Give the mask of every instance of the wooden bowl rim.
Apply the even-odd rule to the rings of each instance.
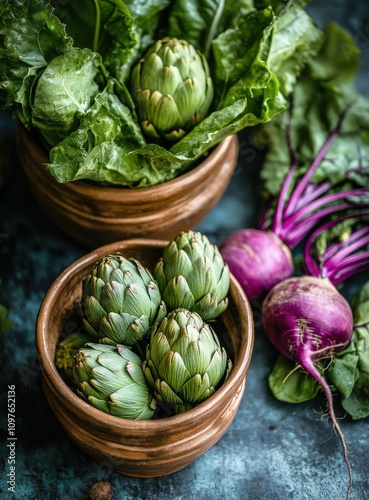
[[[220,158],[225,158],[228,150],[232,150],[231,146],[237,144],[238,148],[238,138],[237,134],[233,134],[226,137],[215,146],[204,159],[201,163],[184,173],[179,175],[173,179],[153,186],[134,188],[119,186],[101,186],[89,183],[82,180],[72,181],[65,183],[59,183],[44,166],[45,173],[51,181],[65,189],[78,193],[82,196],[100,199],[114,199],[114,194],[124,196],[125,199],[137,199],[138,194],[143,197],[146,201],[151,198],[166,197],[172,193],[189,187],[199,182],[198,176],[201,175],[201,179],[207,178],[216,166],[220,163],[219,168],[223,168],[225,162],[219,162]],[[47,153],[35,135],[30,131],[26,129],[22,123],[18,122],[17,126],[18,140],[20,136],[31,147],[35,149],[38,157],[45,157],[41,165],[48,161]]]
[[[101,246],[86,254],[67,267],[54,281],[46,293],[39,310],[36,325],[36,347],[43,376],[52,384],[62,398],[87,418],[91,425],[92,420],[102,423],[110,428],[121,429],[125,431],[137,432],[141,430],[163,431],[167,428],[185,424],[196,419],[201,420],[204,415],[212,409],[219,408],[222,403],[222,398],[231,391],[235,393],[237,388],[245,377],[252,356],[254,341],[254,326],[251,306],[242,288],[235,277],[231,274],[231,289],[241,299],[245,315],[241,327],[241,331],[247,331],[247,335],[242,336],[240,347],[242,354],[234,365],[231,374],[225,383],[208,399],[193,409],[181,414],[159,419],[149,420],[131,420],[118,417],[105,413],[90,405],[73,392],[64,381],[58,371],[47,347],[46,337],[48,329],[48,319],[61,289],[77,271],[87,265],[93,265],[101,256],[113,253],[125,248],[140,246],[150,248],[162,248],[169,242],[162,240],[140,238],[127,239]]]

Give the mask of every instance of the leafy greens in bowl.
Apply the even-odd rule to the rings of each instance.
[[[5,0],[0,7],[0,108],[9,112],[29,129],[37,128],[49,151],[50,160],[46,166],[59,183],[83,179],[103,184],[131,187],[141,187],[159,184],[172,179],[193,166],[208,151],[228,136],[248,127],[267,122],[287,107],[287,98],[307,60],[318,51],[322,41],[322,35],[304,9],[309,0],[283,0],[195,1],[170,1],[73,0],[61,3],[38,0],[21,1]],[[175,143],[148,141],[141,129],[129,86],[132,68],[154,42],[168,36],[186,40],[207,57],[214,88],[214,97],[208,114],[188,133]]]

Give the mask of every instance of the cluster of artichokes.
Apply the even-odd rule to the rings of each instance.
[[[56,365],[66,380],[84,400],[102,411],[124,418],[135,419],[150,419],[159,414],[158,408],[167,415],[183,412],[206,400],[228,376],[232,368],[232,363],[209,322],[215,319],[227,308],[230,274],[216,245],[212,245],[204,234],[193,231],[184,231],[167,244],[152,273],[137,260],[118,254],[105,256],[94,265],[89,275],[83,279],[81,305],[83,331],[72,334],[59,342],[56,353]]]

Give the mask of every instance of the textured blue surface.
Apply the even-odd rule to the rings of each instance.
[[[1,369],[1,434],[6,437],[6,393],[8,384],[16,385],[16,495],[8,494],[6,480],[8,451],[2,439],[1,457],[0,498],[33,499],[87,499],[90,485],[98,480],[107,480],[113,483],[115,500],[207,499],[262,500],[266,499],[325,500],[344,499],[347,477],[340,444],[329,420],[320,418],[326,405],[323,397],[298,405],[287,405],[274,399],[267,386],[267,377],[277,355],[267,341],[260,327],[260,314],[255,310],[256,334],[254,354],[248,375],[246,391],[234,422],[220,442],[186,469],[168,477],[145,480],[124,477],[93,461],[75,446],[60,427],[44,398],[34,344],[34,327],[39,306],[48,287],[63,269],[88,251],[84,246],[75,242],[54,227],[36,205],[17,163],[14,142],[14,124],[1,116],[2,131],[8,135],[14,157],[13,173],[0,195],[0,274],[3,283],[0,288],[0,303],[7,305],[14,323],[12,331],[5,339],[5,359]],[[249,161],[247,136],[240,134],[241,148],[238,166],[228,190],[217,206],[197,228],[217,243],[235,229],[255,226],[257,211],[256,184],[258,176],[258,164]],[[308,9],[320,25],[331,18],[349,28],[363,53],[358,89],[368,97],[369,37],[369,6],[367,0],[325,2],[315,1]],[[351,500],[369,499],[369,475],[368,471],[369,439],[368,419],[356,422],[344,417],[341,422],[349,447],[354,479]],[[349,299],[362,281],[369,275],[351,281],[345,292]]]

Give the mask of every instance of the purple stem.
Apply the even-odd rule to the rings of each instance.
[[[310,181],[312,176],[320,164],[323,160],[326,154],[329,150],[332,144],[339,134],[344,120],[348,111],[351,106],[348,106],[344,112],[340,114],[337,124],[320,150],[310,166],[300,181],[291,195],[287,203],[285,210],[285,215],[290,215],[295,208],[305,189]]]
[[[353,243],[362,237],[369,233],[369,227],[365,227],[355,232],[348,237],[343,241],[341,241],[331,246],[324,254],[323,260],[326,261],[329,259],[343,248],[344,248],[349,244]]]
[[[332,183],[327,182],[318,186],[314,184],[308,185],[303,195],[300,199],[298,203],[296,205],[295,209],[299,209],[307,204],[311,202],[323,194],[327,191],[332,187]]]
[[[351,267],[353,264],[360,265],[364,264],[369,265],[369,258],[368,260],[369,254],[369,250],[364,250],[366,251],[349,256],[344,260],[343,266],[340,266],[340,269],[346,267]]]
[[[357,259],[356,263],[351,264],[347,257],[345,263],[339,262],[336,265],[336,273],[334,270],[334,265],[326,274],[326,267],[317,265],[316,260],[312,255],[312,246],[319,235],[345,220],[350,219],[356,219],[368,216],[369,212],[368,210],[362,210],[364,211],[347,214],[324,224],[315,230],[309,237],[305,245],[304,254],[304,260],[308,271],[312,276],[324,278],[324,277],[328,277],[334,285],[341,283],[346,279],[361,270],[363,266],[369,266],[369,252],[366,251],[358,255],[364,255],[364,262],[360,263],[362,259]],[[366,238],[362,238],[360,247],[366,244]],[[354,241],[355,251],[357,248],[356,238],[354,238],[350,241]],[[342,272],[345,273],[343,277],[338,274]],[[334,278],[331,279],[330,276],[337,276],[337,279]],[[355,234],[362,230],[360,229],[354,233]],[[339,276],[339,282],[337,280]]]
[[[342,203],[325,207],[317,213],[311,215],[307,220],[305,219],[289,227],[288,226],[284,227],[284,230],[279,236],[291,250],[305,237],[316,224],[318,222],[326,216],[341,210],[345,209],[352,208],[352,204],[348,203]]]
[[[356,264],[358,263],[351,265],[353,266],[348,266],[345,268],[336,273],[336,274],[333,278],[329,278],[333,285],[337,286],[338,285],[342,283],[349,278],[356,274],[357,274],[362,271],[369,269],[369,251],[366,257],[366,262],[364,262],[360,265]]]
[[[287,196],[288,190],[292,181],[293,176],[296,166],[292,165],[289,170],[286,176],[279,194],[278,197],[275,213],[272,225],[271,230],[278,235],[280,231],[283,227],[283,206],[285,199]]]
[[[325,269],[329,271],[331,268],[335,268],[337,264],[342,263],[346,257],[350,255],[357,250],[364,247],[365,245],[369,243],[369,235],[359,240],[349,245],[348,245],[331,258],[326,260],[324,257],[324,265]],[[347,259],[348,262],[351,259]],[[361,253],[357,255],[362,255]]]
[[[288,148],[290,159],[290,166],[287,174],[282,185],[279,195],[278,195],[275,213],[272,225],[270,229],[278,235],[279,231],[283,224],[283,215],[285,201],[289,189],[292,182],[293,176],[297,166],[297,160],[294,148],[293,148],[291,139],[292,113],[294,104],[293,101],[293,95],[291,98],[291,104],[287,114],[286,133],[286,140]]]
[[[316,260],[312,257],[311,253],[312,241],[309,239],[305,246],[305,250],[304,261],[309,275],[314,277],[321,278],[321,270],[320,266],[316,263]]]
[[[290,224],[302,219],[303,218],[308,216],[311,212],[316,210],[329,203],[352,196],[358,196],[369,193],[369,188],[360,188],[356,189],[352,189],[340,192],[332,193],[321,198],[307,205],[302,209],[296,212],[289,217],[284,220],[285,224]]]

